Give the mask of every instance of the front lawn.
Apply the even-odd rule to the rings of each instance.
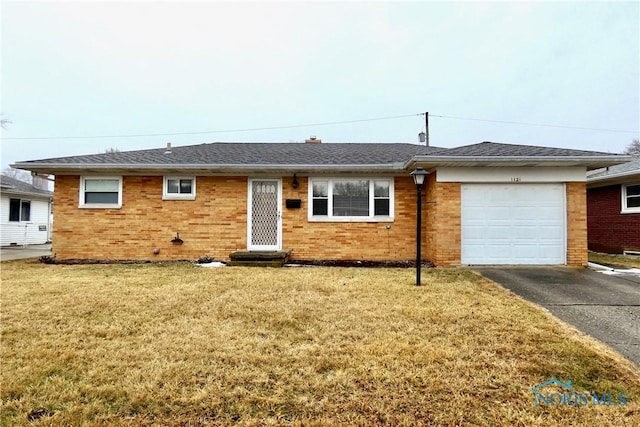
[[[34,261],[2,262],[1,425],[311,425],[565,425],[632,425],[640,415],[640,375],[632,364],[601,345],[570,330],[544,312],[472,272],[452,269],[424,269],[422,287],[414,287],[414,269],[300,268],[268,269],[231,267],[204,270],[187,264],[69,266],[40,264]],[[576,390],[626,395],[628,405],[534,406],[532,387],[550,379],[569,380]]]
[[[608,266],[616,267],[631,268],[640,268],[640,256],[636,256],[616,254],[608,254],[592,252],[589,252],[588,258],[590,262],[596,263]]]

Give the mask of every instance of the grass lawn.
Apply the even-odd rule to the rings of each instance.
[[[593,252],[589,252],[588,258],[590,262],[611,266],[618,267],[623,267],[640,268],[640,256],[630,256],[599,253]]]
[[[423,271],[423,287],[415,287],[413,269],[295,268],[276,269],[242,268],[201,269],[187,264],[62,266],[41,264],[35,261],[11,261],[0,264],[2,282],[1,425],[231,425],[472,425],[476,426],[635,425],[640,421],[640,376],[636,367],[602,345],[567,328],[544,312],[468,270],[430,269]],[[576,390],[626,395],[627,406],[534,406],[532,387],[554,377],[564,382],[569,379]]]

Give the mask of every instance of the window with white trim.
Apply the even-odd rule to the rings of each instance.
[[[622,185],[622,213],[640,213],[640,184],[634,184],[632,185]]]
[[[165,176],[163,182],[163,200],[195,200],[196,188],[196,182],[195,177],[181,176]]]
[[[122,177],[93,177],[83,176],[80,180],[80,186],[79,207],[84,208],[120,208],[122,205]]]
[[[309,197],[310,203],[308,216],[310,221],[393,221],[393,178],[310,178]]]
[[[9,206],[9,222],[26,222],[30,221],[31,202],[28,200],[15,199],[11,198]]]

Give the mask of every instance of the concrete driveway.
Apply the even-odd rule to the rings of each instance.
[[[610,346],[640,366],[640,275],[608,275],[588,269],[564,267],[483,267],[474,269],[484,276],[510,290],[522,297],[547,309],[555,316],[579,330]]]
[[[0,261],[3,261],[19,259],[34,258],[46,255],[51,255],[51,244],[44,244],[42,245],[12,246],[2,247],[0,249]]]

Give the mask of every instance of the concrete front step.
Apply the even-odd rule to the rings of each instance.
[[[229,266],[247,266],[270,267],[282,267],[287,261],[291,251],[238,251],[230,254],[230,259]]]

